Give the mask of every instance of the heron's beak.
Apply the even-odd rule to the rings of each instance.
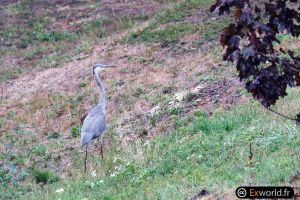
[[[105,68],[110,67],[118,67],[115,65],[105,65]]]

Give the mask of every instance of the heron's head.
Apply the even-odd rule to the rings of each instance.
[[[94,64],[93,67],[93,73],[95,73],[95,69],[97,68],[102,69],[110,67],[116,67],[113,65],[109,65],[97,63],[98,64]]]

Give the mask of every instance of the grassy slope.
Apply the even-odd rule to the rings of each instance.
[[[29,194],[30,199],[53,199],[57,198],[68,199],[185,199],[196,194],[203,187],[213,193],[221,193],[229,188],[234,188],[241,185],[284,185],[288,184],[292,176],[299,172],[300,160],[299,154],[300,148],[299,128],[294,123],[275,116],[265,110],[255,102],[250,102],[245,104],[229,110],[216,110],[212,116],[208,116],[201,111],[197,111],[189,120],[178,122],[178,128],[173,132],[167,135],[160,135],[151,140],[143,140],[139,142],[134,142],[125,149],[120,149],[116,147],[107,155],[105,160],[101,161],[99,155],[94,155],[92,161],[99,164],[91,169],[95,169],[98,176],[94,177],[90,174],[72,179],[66,179],[52,185],[46,186],[45,191],[38,188]],[[292,107],[299,110],[299,91],[293,91],[293,95],[287,99],[288,105],[280,105],[284,111]],[[254,160],[249,160],[249,143],[253,144]],[[54,191],[62,187],[65,191],[59,194]],[[300,186],[300,182],[296,182],[292,184]]]
[[[93,151],[90,157],[89,174],[85,176],[82,172],[82,154],[77,151],[70,151],[71,159],[69,177],[60,177],[59,182],[43,185],[34,183],[30,170],[30,177],[18,187],[8,187],[1,185],[0,190],[0,199],[21,198],[23,194],[28,199],[168,199],[186,199],[198,193],[202,187],[224,199],[221,194],[242,184],[274,184],[272,185],[287,184],[292,176],[299,172],[299,129],[295,124],[272,115],[261,108],[257,103],[250,102],[229,110],[215,109],[212,116],[207,116],[204,111],[199,110],[185,118],[175,116],[178,112],[171,114],[175,121],[175,130],[166,134],[161,134],[151,139],[141,139],[127,143],[120,143],[120,140],[111,137],[106,158],[102,161],[99,154]],[[195,47],[206,49],[205,45],[216,38],[218,31],[229,21],[226,19],[210,20],[206,18],[195,24],[186,22],[186,18],[194,12],[207,9],[211,1],[186,0],[176,4],[173,8],[160,13],[143,29],[129,34],[120,42],[132,45],[136,43],[160,43],[174,51],[181,45],[180,39],[193,33],[202,34],[194,43]],[[60,161],[57,155],[48,155],[47,149],[54,153],[62,149],[57,146],[66,146],[70,140],[64,141],[54,139],[45,144],[39,144],[40,139],[37,133],[29,143],[35,145],[29,146],[21,139],[12,140],[16,146],[22,146],[25,155],[17,155],[12,161],[15,165],[21,156],[23,164],[33,153],[38,161],[47,165],[47,159]],[[295,110],[300,110],[299,97],[299,91],[293,91],[294,95],[284,100],[288,106],[279,103],[278,107],[285,113],[293,115]],[[79,118],[81,101],[81,93],[68,97],[67,95],[57,99],[63,104],[70,103],[70,109],[78,112],[75,118]],[[220,80],[226,71],[219,76],[214,69],[201,75],[201,80]],[[252,141],[254,148],[254,161],[249,160],[249,145]],[[6,131],[1,140],[5,141],[11,137],[12,133]],[[117,132],[111,127],[107,135],[118,137]],[[208,50],[208,57],[220,57]],[[17,133],[21,128],[14,130],[20,139],[24,133]],[[90,175],[93,169],[97,174],[96,178]],[[61,188],[65,190],[60,194],[54,191]],[[30,167],[39,167],[35,160]],[[78,129],[73,127],[75,137],[78,133]],[[12,121],[19,116],[11,114]],[[51,111],[51,106],[45,108]],[[207,16],[200,13],[200,17]],[[76,102],[72,105],[72,98]],[[47,101],[42,100],[42,105]],[[91,49],[90,44],[86,44]],[[221,50],[217,50],[219,55]],[[7,117],[11,116],[7,113]]]
[[[86,3],[80,1],[73,3],[69,1],[62,2],[57,6],[49,2],[33,2],[29,0],[22,0],[5,6],[0,5],[1,16],[2,18],[0,25],[0,58],[0,83],[10,79],[15,78],[23,74],[47,69],[48,68],[60,67],[62,63],[71,61],[72,59],[80,54],[89,54],[93,49],[95,44],[99,44],[102,39],[108,36],[111,32],[115,32],[132,27],[135,23],[145,21],[151,14],[143,10],[137,11],[134,14],[126,13],[126,8],[120,13],[116,14],[109,12],[110,15],[105,14],[105,10],[99,1]],[[8,23],[3,22],[8,21]]]

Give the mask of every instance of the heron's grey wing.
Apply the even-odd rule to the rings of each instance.
[[[105,115],[102,110],[101,107],[97,106],[96,106],[89,112],[84,121],[83,124],[81,131],[81,144],[84,145],[88,144],[92,140],[100,136],[105,130],[106,126],[105,119]]]

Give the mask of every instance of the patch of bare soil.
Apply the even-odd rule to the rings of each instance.
[[[158,9],[161,4],[155,1],[143,0],[135,0],[131,1],[125,0],[104,0],[101,2],[101,6],[104,12],[109,15],[116,15],[114,14],[120,15],[124,15],[133,16],[137,17],[142,14],[147,14],[145,15],[152,13]]]

